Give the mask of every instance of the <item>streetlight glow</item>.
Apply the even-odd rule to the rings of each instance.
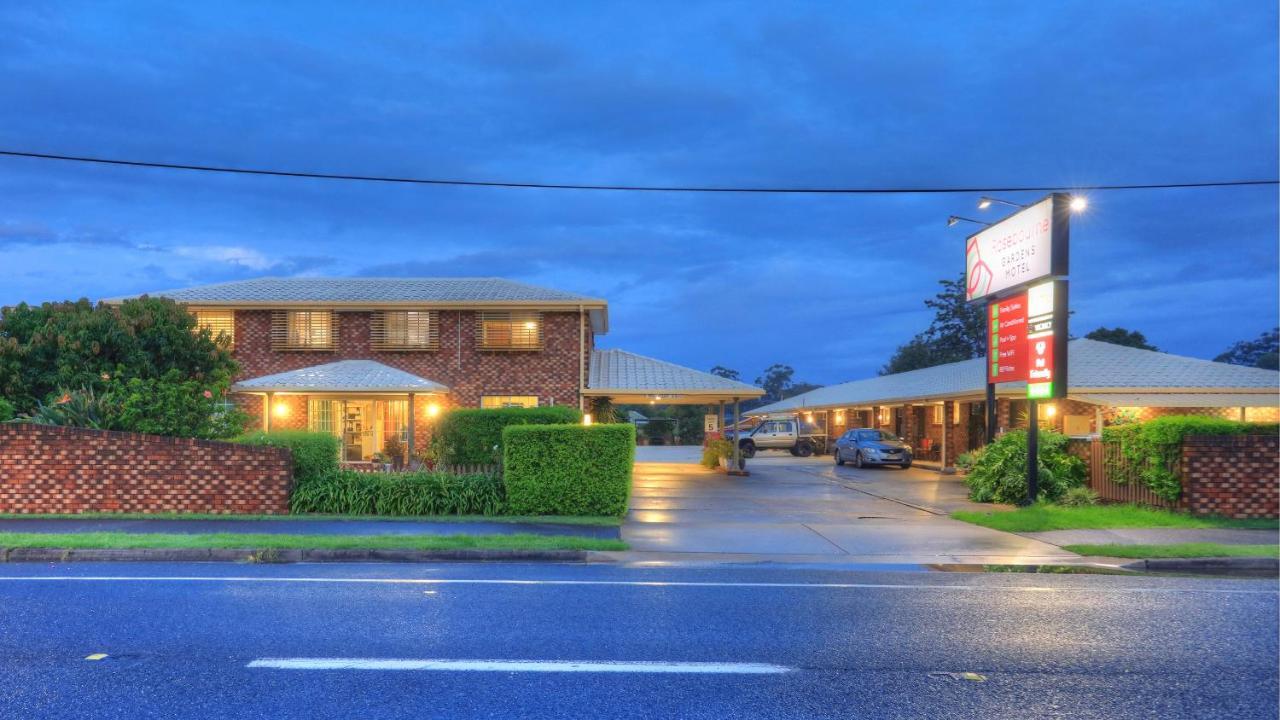
[[[1086,209],[1088,205],[1088,201],[1084,196],[1078,195],[1073,195],[1069,204],[1071,211],[1076,212],[1080,212]]]
[[[977,206],[979,210],[980,209],[986,209],[990,207],[993,201],[989,198],[981,197]]]

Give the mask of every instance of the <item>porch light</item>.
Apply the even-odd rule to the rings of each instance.
[[[436,403],[429,403],[426,407],[426,413],[428,417],[433,418],[438,415],[440,411],[440,406]]]
[[[1051,404],[1044,407],[1046,416],[1051,418],[1056,415],[1056,406]]]
[[[585,426],[589,426],[593,424],[593,419],[591,413],[584,413],[582,420],[582,424]]]
[[[276,403],[273,408],[273,413],[275,417],[282,418],[288,417],[289,413],[289,407],[285,402],[281,401]]]

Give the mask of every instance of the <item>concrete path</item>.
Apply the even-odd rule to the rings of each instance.
[[[197,534],[220,533],[303,534],[328,535],[403,535],[508,534],[567,535],[596,538],[617,539],[620,533],[618,527],[539,523],[475,522],[455,522],[395,520],[291,519],[243,520],[223,519],[203,520],[165,519],[119,519],[101,518],[83,519],[8,518],[0,520],[0,532],[31,533],[69,533],[102,532]]]
[[[1134,545],[1192,543],[1249,544],[1280,544],[1280,530],[1222,529],[1197,529],[1153,528],[1149,529],[1097,529],[1048,531],[1020,534],[1026,537],[1057,545],[1092,544],[1111,544]]]
[[[1077,556],[1042,541],[955,521],[945,515],[952,508],[969,506],[962,487],[953,477],[920,470],[834,468],[829,457],[802,459],[784,456],[759,456],[749,464],[750,477],[732,477],[685,463],[637,463],[631,508],[621,534],[634,550],[623,558],[632,561],[709,560],[818,563],[1030,563],[1080,560]]]

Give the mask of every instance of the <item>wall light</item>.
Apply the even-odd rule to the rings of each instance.
[[[427,416],[433,418],[439,415],[440,409],[439,405],[436,403],[429,403],[426,407],[426,412]]]
[[[1051,418],[1056,415],[1056,406],[1051,404],[1045,406],[1045,415]]]
[[[585,426],[589,426],[593,424],[593,419],[591,413],[584,413],[582,419],[582,424]]]
[[[273,413],[275,417],[282,418],[288,417],[290,410],[289,406],[285,402],[281,401],[276,403],[273,408]]]

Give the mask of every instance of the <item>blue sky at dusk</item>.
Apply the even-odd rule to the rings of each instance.
[[[1275,2],[1134,2],[778,3],[310,3],[54,3],[11,0],[0,6],[0,149],[338,173],[550,182],[778,186],[909,186],[1076,185],[1275,178],[1277,174],[1277,11]],[[866,196],[705,195],[403,186],[216,175],[0,158],[0,303],[110,296],[267,275],[502,276],[603,297],[611,302],[611,331],[600,343],[704,369],[724,363],[752,378],[773,361],[794,365],[797,379],[830,384],[869,375],[930,319],[921,301],[962,270],[965,227],[946,228],[950,213],[984,218],[975,194]],[[1161,349],[1206,358],[1278,324],[1277,189],[1259,188],[1098,192],[1072,226],[1072,331],[1079,335],[1103,324],[1141,330]]]

